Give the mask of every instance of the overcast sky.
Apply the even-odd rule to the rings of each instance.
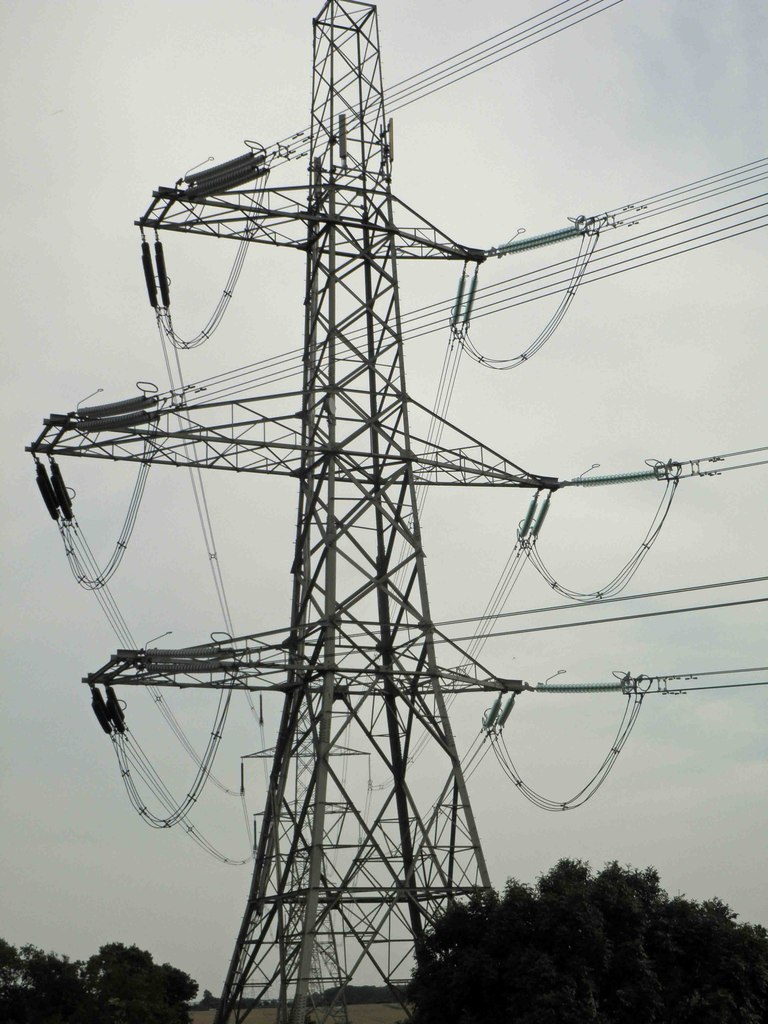
[[[148,830],[127,803],[110,745],[94,720],[81,677],[104,663],[117,644],[93,597],[77,588],[35,486],[32,461],[23,451],[50,412],[65,412],[99,388],[105,401],[130,397],[138,379],[167,384],[153,316],[146,300],[135,221],[153,192],[212,154],[218,163],[241,153],[245,137],[269,143],[309,123],[312,2],[111,2],[8,0],[2,7],[4,247],[4,607],[2,936],[82,958],[109,940],[136,943],[217,990],[228,963],[249,884],[249,867],[227,867],[209,859],[180,832]],[[462,242],[487,248],[524,227],[533,234],[766,156],[766,7],[758,0],[704,0],[696,4],[627,0],[611,10],[397,114],[394,191]],[[531,471],[572,478],[598,462],[603,473],[636,470],[647,458],[686,459],[766,444],[766,232],[759,231],[582,288],[558,333],[530,364],[505,374],[464,362],[450,414],[454,421]],[[647,699],[634,734],[605,787],[580,811],[547,815],[524,802],[489,756],[471,780],[470,789],[494,884],[512,876],[530,883],[562,856],[656,866],[668,892],[725,899],[742,918],[768,925],[765,881],[766,689]],[[483,657],[500,675],[540,681],[565,668],[564,681],[609,681],[613,672],[692,672],[766,665],[766,606],[759,605],[497,639]],[[113,589],[139,645],[171,629],[173,645],[200,642],[222,627],[186,474],[153,469],[134,537]],[[629,588],[635,593],[766,574],[766,468],[682,482],[663,533]],[[296,493],[290,481],[211,474],[208,496],[236,629],[245,633],[286,623]],[[527,494],[475,490],[431,495],[423,521],[433,612],[437,620],[480,613],[512,545]],[[566,799],[604,758],[624,708],[621,696],[529,696],[521,697],[504,735],[524,776],[548,796]],[[642,538],[661,495],[658,484],[557,494],[539,548],[557,578],[574,589],[595,590],[613,576]],[[304,265],[301,254],[254,247],[226,320],[208,345],[186,357],[186,379],[194,380],[301,344]],[[540,0],[458,2],[383,0],[379,13],[385,83],[393,83],[544,8]],[[220,293],[235,251],[230,242],[167,238],[176,325],[190,334],[204,324]],[[98,556],[106,557],[119,533],[136,472],[131,466],[61,459],[81,525]],[[552,313],[552,298],[477,322],[472,339],[494,357],[523,350]],[[130,693],[131,728],[180,793],[193,768],[158,725],[148,695]],[[249,854],[239,802],[212,791],[196,812],[195,823],[234,859]],[[404,310],[452,295],[459,267],[443,263],[401,269]],[[444,331],[406,344],[409,389],[416,398],[431,401],[446,341]],[[237,789],[241,757],[262,745],[241,704],[217,761],[220,777]],[[174,709],[199,746],[205,743],[213,709],[204,697],[172,696]],[[509,609],[553,604],[553,593],[528,566]],[[472,695],[453,705],[460,744],[471,743],[487,701]],[[679,605],[763,597],[765,586],[689,595]],[[263,775],[248,768],[248,803],[253,812],[264,802]],[[276,170],[271,182],[301,183],[305,170],[299,162]],[[511,275],[511,258],[483,267],[484,285]],[[519,267],[543,266],[557,257],[545,249]],[[279,706],[265,703],[268,743]]]

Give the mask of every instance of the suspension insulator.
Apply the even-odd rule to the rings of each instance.
[[[73,518],[73,514],[72,503],[58,465],[52,458],[50,462],[51,472],[51,484],[59,507],[65,519],[70,522]]]
[[[522,540],[526,537],[531,526],[539,495],[540,492],[537,491],[534,496],[531,502],[524,520],[518,531],[518,539]]]
[[[548,512],[551,501],[552,492],[549,491],[539,514],[531,530],[531,534],[534,539],[537,538],[542,526]]]
[[[159,240],[155,242],[155,260],[162,303],[164,307],[168,308],[170,304],[169,282],[167,274],[162,243]]]
[[[470,284],[465,307],[463,319],[463,324],[467,326],[470,320],[475,298],[475,295],[478,283],[478,277],[479,265],[476,267],[474,275]]]
[[[52,519],[56,521],[59,517],[59,504],[46,470],[44,466],[39,461],[36,465],[36,481],[46,506]]]
[[[466,281],[466,272],[463,272],[459,282],[456,297],[451,316],[451,325],[455,327],[458,322],[462,306]]]
[[[144,240],[141,245],[142,259],[142,263],[148,295],[151,307],[155,310],[158,306],[157,295],[157,289],[152,264],[149,243]]]
[[[109,720],[116,730],[121,734],[125,732],[125,719],[123,710],[117,698],[113,689],[110,685],[105,685],[106,697],[106,701],[105,705]]]
[[[499,730],[503,728],[514,706],[516,695],[512,694],[508,700],[500,715],[496,724]]]
[[[501,704],[504,695],[500,692],[490,709],[484,715],[482,724],[484,729],[488,730],[492,728],[496,720]]]
[[[91,692],[92,696],[91,705],[95,715],[104,732],[110,736],[112,733],[112,727],[107,707],[101,692],[92,686]]]

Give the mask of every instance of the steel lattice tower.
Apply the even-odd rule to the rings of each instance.
[[[139,226],[294,247],[306,252],[305,331],[302,390],[294,393],[207,403],[179,393],[129,405],[124,416],[102,409],[51,417],[31,449],[36,456],[59,454],[294,476],[299,487],[290,628],[178,651],[118,651],[103,668],[85,678],[88,685],[186,685],[276,690],[285,696],[270,771],[268,792],[258,834],[252,883],[216,1022],[244,1021],[255,999],[278,997],[280,1024],[304,1024],[307,1007],[324,988],[338,991],[330,1006],[315,1005],[317,1020],[346,1019],[344,989],[354,978],[389,986],[401,1003],[415,942],[448,902],[490,884],[446,707],[446,692],[518,690],[520,684],[491,674],[454,645],[449,669],[437,664],[417,504],[418,487],[451,484],[554,488],[557,481],[529,474],[409,399],[405,385],[397,274],[398,257],[482,261],[485,253],[454,242],[395,198],[391,190],[391,129],[384,110],[376,7],[355,0],[329,0],[315,20],[309,189],[306,204],[298,200],[299,188],[213,182],[158,190]],[[427,440],[411,430],[414,409],[426,424]],[[276,146],[260,166],[278,165],[284,152]],[[428,754],[414,771],[415,758],[424,747]],[[413,228],[397,223],[404,210]],[[451,445],[434,441],[447,430]]]
[[[303,1023],[309,984],[342,985],[368,959],[388,982],[403,974],[403,960],[433,914],[451,898],[489,883],[439,682],[432,636],[423,555],[416,508],[400,326],[390,170],[375,8],[333,0],[315,21],[310,212],[319,225],[307,254],[303,447],[290,642],[296,658],[280,728],[250,898],[227,981],[225,1003],[236,1002],[244,986],[270,981],[278,964],[282,1005],[295,984],[290,1021]],[[391,783],[366,813],[342,777],[340,766],[362,737]],[[442,757],[438,790],[425,808],[411,789],[407,769],[409,750],[425,729]],[[286,791],[294,766],[306,759],[314,766],[309,782],[289,799]],[[311,968],[314,947],[323,950],[320,977]]]

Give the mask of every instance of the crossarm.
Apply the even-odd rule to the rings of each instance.
[[[156,401],[130,400],[109,406],[51,415],[44,422],[43,431],[27,449],[34,455],[84,457],[181,467],[192,466],[238,472],[296,476],[309,471],[329,456],[330,446],[320,438],[308,443],[302,437],[300,412],[289,411],[300,406],[301,392],[287,392],[279,395],[185,404],[183,400],[170,395]],[[408,449],[404,437],[393,436],[390,454],[379,457],[379,465],[412,463],[415,483],[427,486],[469,485],[556,489],[560,484],[555,478],[530,473],[459,428],[441,419],[415,401],[411,404],[447,428],[450,444],[436,445],[412,435]],[[350,476],[368,484],[373,477],[372,457],[356,425],[341,446],[351,467]]]
[[[313,210],[303,202],[306,185],[275,188],[229,190],[213,195],[189,197],[189,190],[163,186],[155,192],[147,210],[135,223],[143,229],[171,231],[295,248],[305,249],[310,239],[330,223],[343,227],[366,230],[372,235],[384,233],[394,238],[399,258],[418,259],[456,259],[481,262],[486,258],[483,250],[471,248],[458,243],[405,204],[399,203],[413,223],[405,227],[376,221],[364,222],[354,213],[360,200],[360,190],[351,186],[341,190],[347,205],[339,195],[337,211],[332,218],[325,210]],[[366,195],[366,200],[375,204],[377,198],[385,199],[374,191]]]
[[[303,676],[306,685],[320,687],[322,673],[306,664],[298,664],[291,655],[287,644],[267,644],[250,636],[226,642],[183,649],[118,649],[105,665],[82,678],[87,686],[146,686],[185,689],[241,690],[269,692],[285,692],[291,667]],[[461,668],[438,668],[437,672],[444,692],[472,692],[517,693],[531,688],[520,680],[498,678],[479,671],[477,666],[469,662]],[[372,686],[381,686],[385,675],[391,675],[396,683],[412,683],[411,676],[378,667],[375,671],[339,670],[338,691],[349,696],[369,693]],[[420,684],[425,691],[432,687],[431,676],[425,673]]]
[[[196,466],[242,472],[295,475],[300,469],[302,445],[298,425],[300,413],[272,413],[268,399],[243,399],[228,402],[169,406],[122,416],[86,417],[79,413],[55,414],[45,419],[43,431],[28,449],[34,454],[74,456],[177,466]]]

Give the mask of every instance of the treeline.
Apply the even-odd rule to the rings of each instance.
[[[654,868],[638,870],[611,863],[597,873],[582,861],[562,860],[533,886],[511,880],[501,895],[491,891],[450,907],[417,949],[417,966],[409,990],[416,1024],[708,1024],[768,1024],[768,933],[762,926],[740,923],[727,905],[716,898],[700,902],[667,895]]]
[[[387,986],[359,985],[349,985],[345,987],[344,1001],[347,1005],[360,1004],[376,1004],[392,1002],[394,998],[393,994]],[[330,988],[315,997],[315,1004],[320,1005],[330,1005],[338,994],[338,988]]]
[[[393,994],[387,986],[360,985],[350,985],[345,988],[344,1001],[346,1005],[363,1004],[376,1004],[392,1002],[394,998]],[[310,1002],[320,1006],[327,1006],[331,1004],[339,992],[339,988],[329,988],[320,993],[316,993],[311,996]],[[192,1008],[197,1009],[217,1009],[220,1003],[220,999],[212,994],[209,990],[205,990],[202,999]],[[242,1008],[267,1007],[277,1006],[277,1000],[272,999],[252,1000],[245,998],[241,1001]]]
[[[168,964],[155,964],[151,954],[136,947],[113,943],[102,946],[98,953],[83,961],[77,961],[27,945],[17,948],[0,938],[0,1023],[5,1024],[190,1024],[190,1002],[197,995],[198,984],[184,972]]]

